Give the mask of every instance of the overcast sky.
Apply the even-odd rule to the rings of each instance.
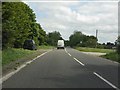
[[[36,15],[36,19],[38,23],[39,22],[44,30],[48,33],[49,32],[55,31],[59,31],[64,39],[68,40],[70,35],[76,30],[80,31],[84,34],[89,35],[94,35],[95,37],[95,32],[97,28],[98,30],[98,42],[103,43],[110,42],[108,41],[113,42],[117,39],[118,33],[118,2],[112,2],[100,1],[102,2],[95,1],[97,2],[90,1],[80,2],[82,1],[76,2],[55,2],[40,2],[36,1],[32,2],[27,1],[24,3],[26,3],[32,8]]]

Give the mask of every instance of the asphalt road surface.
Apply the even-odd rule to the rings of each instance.
[[[76,50],[70,48],[63,49],[61,49],[57,50],[57,49],[51,51],[40,57],[33,62],[22,69],[4,82],[3,83],[3,88],[117,88],[118,86],[118,63],[112,62],[109,60],[98,57],[93,56],[85,54],[82,53]]]

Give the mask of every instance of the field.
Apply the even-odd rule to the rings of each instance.
[[[117,54],[119,53],[113,52],[110,53],[103,56],[101,56],[101,57],[115,61],[119,62],[120,64],[120,55]]]
[[[120,55],[118,55],[118,54],[115,50],[109,49],[104,49],[94,48],[80,47],[78,47],[74,48],[80,51],[89,52],[95,52],[106,53],[106,55],[99,56],[103,58],[104,58],[115,61],[120,62]]]
[[[94,48],[82,47],[76,47],[74,48],[80,51],[89,52],[95,52],[106,53],[110,53],[115,51],[111,49],[104,49]]]

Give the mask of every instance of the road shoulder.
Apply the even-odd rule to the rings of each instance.
[[[2,76],[4,76],[16,70],[22,66],[22,65],[26,64],[26,63],[31,61],[37,57],[38,56],[42,54],[51,50],[53,49],[44,49],[46,50],[42,49],[42,50],[38,50],[34,53],[20,59],[14,61],[8,64],[3,66],[2,69]]]

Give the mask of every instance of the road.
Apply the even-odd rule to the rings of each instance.
[[[61,49],[57,50],[58,49],[53,50],[38,58],[33,62],[22,69],[4,82],[3,83],[3,88],[117,88],[118,86],[118,63],[115,63],[103,58],[93,56],[81,53],[82,52],[69,48],[64,49],[66,50]]]

